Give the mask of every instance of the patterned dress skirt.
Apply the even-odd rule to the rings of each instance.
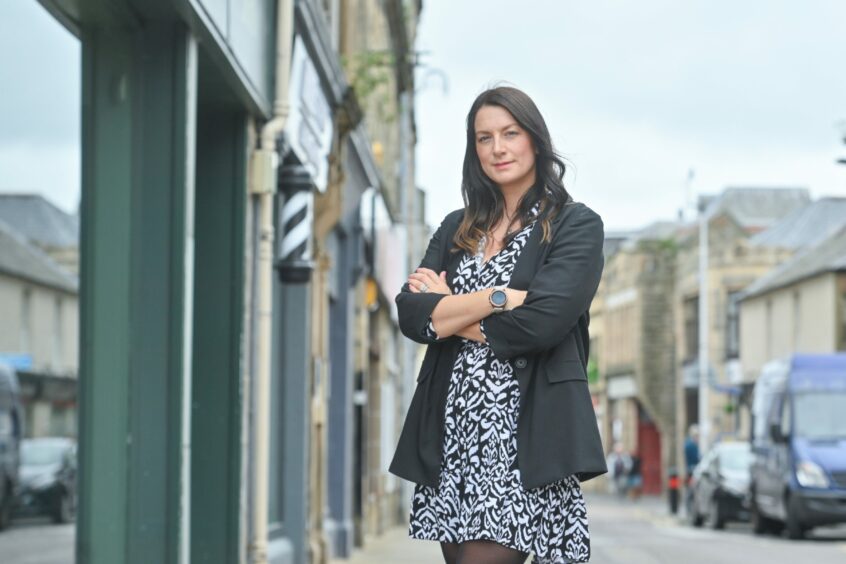
[[[555,483],[532,489],[523,488],[517,463],[516,427],[519,402],[519,390],[510,361],[500,362],[486,344],[465,340],[457,356],[452,373],[446,402],[445,431],[440,479],[437,488],[417,484],[412,501],[409,533],[412,538],[457,543],[474,540],[490,540],[525,553],[535,553],[535,564],[558,564],[568,562],[588,562],[590,553],[589,532],[585,505],[578,480],[572,476]],[[483,263],[484,240],[476,257],[466,252],[450,285],[454,294],[471,292],[509,283],[516,261],[529,236],[534,221],[518,232],[505,248],[487,262]]]

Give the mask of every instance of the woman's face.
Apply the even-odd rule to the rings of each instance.
[[[476,114],[474,122],[476,151],[484,173],[502,189],[528,189],[535,181],[535,149],[530,136],[517,122],[507,110],[499,106],[482,106]]]

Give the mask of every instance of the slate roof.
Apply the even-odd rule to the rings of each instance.
[[[728,211],[741,227],[748,232],[757,232],[771,227],[787,215],[808,205],[810,201],[810,196],[808,190],[803,188],[774,188],[730,187],[717,196],[704,196],[699,200],[706,202],[715,212]]]
[[[815,201],[808,205],[789,214],[771,228],[756,235],[749,240],[752,245],[767,247],[775,247],[796,250],[817,245],[826,239],[846,225],[846,197],[826,197]]]
[[[826,272],[841,272],[846,271],[846,225],[818,244],[800,251],[789,260],[774,269],[754,282],[743,291],[743,299],[762,294]]]
[[[603,252],[606,259],[616,253],[624,242],[632,236],[634,232],[628,231],[605,231]]]
[[[42,284],[50,287],[64,290],[75,293],[78,291],[78,283],[75,277],[63,269],[57,264],[43,251],[30,243],[22,236],[9,226],[0,221],[0,272]]]
[[[42,196],[37,194],[0,194],[0,219],[28,240],[44,247],[61,248],[78,248],[79,230],[79,216],[69,214],[57,207]]]

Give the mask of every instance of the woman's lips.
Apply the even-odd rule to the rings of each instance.
[[[513,163],[513,161],[509,161],[509,162],[500,163],[496,163],[495,162],[494,167],[499,170],[503,169],[507,167]]]

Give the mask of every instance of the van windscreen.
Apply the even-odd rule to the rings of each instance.
[[[797,436],[808,439],[825,439],[846,438],[846,419],[843,415],[846,410],[846,392],[827,392],[804,392],[796,394],[794,400],[795,414],[794,431]]]

